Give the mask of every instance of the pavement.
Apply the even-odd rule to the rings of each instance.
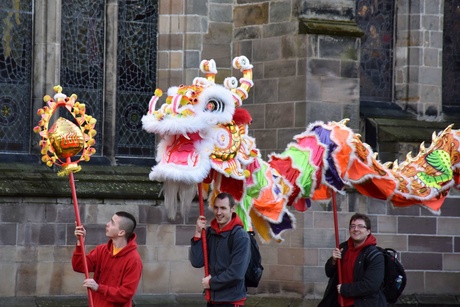
[[[21,297],[19,298],[0,298],[0,306],[3,307],[88,307],[88,297]],[[141,295],[134,298],[133,303],[133,307],[145,307],[149,306],[162,307],[206,307],[206,302],[202,295]],[[317,306],[319,300],[304,300],[297,298],[283,298],[263,297],[249,296],[244,307],[310,307]]]
[[[83,296],[74,297],[64,296],[66,297],[53,296],[51,297],[6,297],[0,298],[0,307],[88,307],[88,298]],[[164,307],[206,307],[205,299],[199,295],[139,295],[134,298],[133,303],[133,307],[145,307],[149,306]],[[406,305],[429,307],[451,307],[460,305],[460,294],[456,295],[413,295],[401,297],[397,303],[389,306],[404,306],[409,307]],[[249,295],[244,307],[316,307],[320,300],[282,297],[253,296]]]

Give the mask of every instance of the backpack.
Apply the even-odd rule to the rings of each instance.
[[[366,259],[372,255],[376,257],[378,250],[382,253],[384,257],[385,269],[384,280],[382,286],[382,290],[385,296],[387,303],[392,304],[396,303],[396,302],[402,293],[406,285],[407,279],[406,275],[405,270],[402,264],[399,260],[397,251],[391,248],[382,248],[376,245],[376,248],[368,254]]]
[[[258,287],[259,282],[262,276],[264,268],[262,265],[262,258],[260,253],[258,244],[255,238],[255,233],[252,231],[248,231],[249,236],[250,240],[250,261],[247,269],[245,275],[245,283],[246,287]],[[228,246],[230,251],[233,244],[233,234],[235,230],[242,227],[235,227],[231,232],[228,241]]]

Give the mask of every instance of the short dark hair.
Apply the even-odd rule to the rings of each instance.
[[[125,234],[126,239],[129,239],[134,231],[137,225],[137,223],[135,217],[131,214],[127,212],[123,211],[119,211],[114,214],[118,216],[123,218],[120,221],[119,227],[120,229],[125,231],[126,235]]]
[[[215,197],[222,200],[227,198],[229,200],[229,204],[230,208],[233,208],[236,204],[236,202],[233,196],[230,194],[226,192],[221,192]]]
[[[352,222],[358,219],[360,219],[364,220],[365,223],[368,230],[371,230],[371,222],[368,216],[364,214],[360,213],[355,213],[350,219],[349,223],[349,227],[352,223]]]

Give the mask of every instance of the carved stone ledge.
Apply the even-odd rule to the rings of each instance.
[[[299,18],[299,34],[316,34],[336,36],[357,37],[362,37],[365,33],[359,27],[356,23],[352,21],[336,20],[312,19],[308,18]]]

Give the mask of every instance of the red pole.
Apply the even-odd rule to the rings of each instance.
[[[78,202],[76,192],[75,183],[74,179],[73,172],[70,172],[69,177],[69,182],[71,187],[72,195],[73,202],[76,219],[76,222],[77,226],[81,226],[81,221],[78,206]],[[89,277],[89,273],[88,269],[86,256],[85,251],[84,241],[82,236],[79,236],[79,240],[82,254],[83,254],[83,262],[85,270],[85,278],[88,279]],[[95,306],[93,304],[92,293],[90,288],[87,289],[88,295],[89,306],[91,307]]]
[[[205,277],[209,275],[208,258],[207,250],[206,231],[204,228],[202,231],[201,239],[202,237],[202,246],[204,258],[204,265]],[[202,192],[202,185],[200,182],[198,185],[199,202],[200,216],[204,216],[204,204]],[[205,295],[206,301],[210,302],[210,289],[206,289],[205,291]]]
[[[337,211],[336,196],[336,192],[332,190],[333,208],[334,221],[335,235],[336,247],[340,249],[340,244],[338,230],[338,222]],[[337,259],[338,279],[338,284],[342,284],[341,260],[341,259]],[[342,295],[338,294],[338,301],[340,306],[344,306]]]

